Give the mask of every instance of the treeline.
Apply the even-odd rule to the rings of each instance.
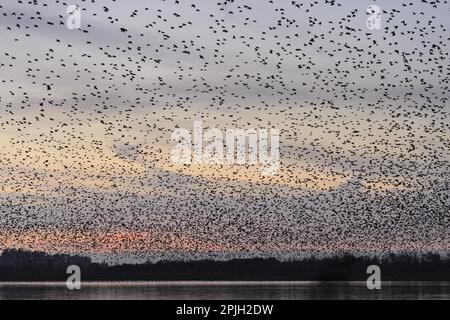
[[[67,277],[66,270],[69,265],[79,265],[82,271],[82,280],[87,281],[132,281],[199,280],[262,281],[365,281],[368,277],[366,270],[369,265],[380,265],[382,280],[387,281],[416,281],[423,280],[450,281],[450,259],[442,259],[438,254],[429,254],[421,256],[403,255],[390,255],[382,259],[362,257],[357,257],[349,255],[318,259],[313,258],[296,261],[279,261],[273,258],[238,259],[226,261],[203,260],[197,261],[162,261],[157,263],[129,264],[110,266],[103,264],[93,263],[88,257],[64,255],[49,255],[44,253],[15,250],[6,250],[0,257],[0,281],[65,281]]]

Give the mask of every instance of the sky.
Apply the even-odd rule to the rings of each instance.
[[[285,259],[350,252],[363,254],[399,252],[447,252],[450,245],[450,184],[449,26],[450,6],[448,1],[255,1],[112,1],[10,1],[0,1],[0,165],[0,250],[8,248],[84,254],[114,263],[158,259],[183,259],[267,256]],[[170,161],[171,133],[178,128],[193,130],[194,121],[202,121],[204,129],[279,129],[281,166],[276,175],[262,176],[256,165],[177,165]],[[67,7],[76,3],[81,9],[81,30],[67,29]],[[368,7],[375,4],[382,10],[380,30],[367,29]]]

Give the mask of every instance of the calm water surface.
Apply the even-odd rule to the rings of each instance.
[[[27,299],[32,300],[51,299],[78,299],[101,300],[119,299],[148,300],[168,299],[173,300],[184,299],[188,300],[223,299],[236,300],[247,299],[251,300],[280,299],[363,299],[450,299],[450,282],[384,282],[381,290],[371,291],[367,289],[365,282],[91,282],[82,284],[81,290],[68,290],[64,283],[0,283],[0,299]]]

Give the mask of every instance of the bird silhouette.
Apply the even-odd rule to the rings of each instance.
[[[0,106],[0,182],[0,250],[10,247],[111,257],[113,262],[158,259],[234,258],[239,257],[272,256],[283,259],[343,252],[359,254],[385,254],[393,251],[444,252],[450,247],[450,141],[448,1],[376,1],[382,10],[381,30],[366,29],[367,4],[335,0],[311,1],[151,1],[80,1],[81,29],[67,29],[67,3],[57,0],[13,1],[1,3]],[[194,121],[202,121],[205,131],[209,129],[280,129],[281,167],[276,175],[262,177],[257,164],[202,164],[180,165],[171,162],[172,132],[179,127],[193,131]]]

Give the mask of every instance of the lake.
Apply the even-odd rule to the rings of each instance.
[[[344,299],[370,300],[375,299],[450,299],[450,282],[383,282],[381,290],[368,290],[365,282],[213,282],[195,281],[171,282],[166,281],[162,282],[83,282],[81,290],[68,290],[64,283],[0,283],[0,300],[20,300],[24,299],[31,300],[69,300],[73,299],[94,300],[113,300],[117,299],[150,300],[253,300],[293,300]]]

